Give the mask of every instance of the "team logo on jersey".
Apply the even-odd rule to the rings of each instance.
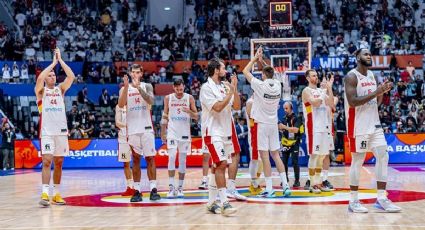
[[[224,149],[221,149],[221,155],[224,156],[225,156],[225,152]]]
[[[50,144],[45,144],[44,148],[45,146],[45,150],[50,151]]]
[[[320,150],[320,146],[318,145],[316,145],[315,150],[318,151]]]
[[[122,153],[121,156],[122,159],[127,159],[126,154],[124,153]]]
[[[362,141],[361,144],[360,149],[366,149],[367,143],[367,141]]]

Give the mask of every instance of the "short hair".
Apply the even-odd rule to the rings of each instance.
[[[220,69],[220,68],[222,61],[222,60],[218,58],[215,58],[211,59],[208,63],[207,69],[207,73],[209,77],[213,76],[215,72],[215,69]]]
[[[291,101],[287,101],[284,103],[284,107],[285,105],[289,105],[292,111],[293,109],[293,105]]]
[[[133,69],[140,69],[142,73],[144,71],[142,66],[138,64],[132,64],[130,67],[130,71],[133,71]]]
[[[358,55],[360,55],[362,51],[362,50],[366,50],[366,48],[361,48],[357,49],[354,53],[354,54],[357,59]]]
[[[274,74],[274,70],[273,67],[269,66],[265,66],[262,70],[262,73],[269,79],[273,78]]]
[[[183,80],[179,79],[176,79],[175,81],[174,79],[173,86],[185,85],[184,84]]]
[[[315,72],[317,71],[313,69],[309,69],[308,71],[307,69],[305,76],[308,77],[309,77],[311,72]]]

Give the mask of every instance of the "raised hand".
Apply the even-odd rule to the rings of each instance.
[[[391,90],[393,86],[393,83],[390,81],[386,80],[386,81],[382,83],[382,84],[378,86],[377,90],[377,94],[380,95],[382,95]]]
[[[125,74],[123,78],[123,83],[125,88],[127,88],[129,85],[129,80],[127,74]]]
[[[233,85],[235,89],[237,88],[238,80],[236,73],[233,73],[231,76],[231,85]]]
[[[228,89],[227,94],[233,94],[235,91],[235,87],[231,84],[229,82],[225,81],[226,82],[223,82],[227,89]]]
[[[55,49],[54,53],[58,61],[62,61],[60,49],[59,48],[55,48]]]

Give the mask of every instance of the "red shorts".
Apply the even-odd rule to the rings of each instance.
[[[231,137],[234,150],[233,154],[239,154],[241,151],[241,149],[238,139],[235,126],[234,122],[232,122],[232,135]]]
[[[250,128],[251,144],[250,142],[251,158],[253,160],[257,160],[259,159],[258,144],[257,137],[258,139],[258,123],[253,123],[253,124]],[[249,125],[251,125],[250,123]]]

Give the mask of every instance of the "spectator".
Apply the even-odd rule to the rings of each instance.
[[[9,83],[10,81],[11,76],[10,73],[10,69],[7,63],[5,63],[2,69],[2,74],[3,82]]]
[[[78,104],[78,110],[80,110],[84,107],[86,107],[89,102],[89,99],[87,98],[88,92],[87,86],[84,86],[82,90],[78,92],[77,100]]]
[[[24,63],[21,67],[21,81],[24,83],[30,83],[30,81],[28,71],[28,67],[26,63]]]
[[[409,74],[409,75],[413,80],[415,68],[412,64],[412,61],[408,61],[408,66],[407,64],[406,70]]]
[[[12,68],[12,74],[13,82],[18,83],[19,81],[20,73],[19,68],[16,62],[14,62]]]
[[[108,93],[107,89],[103,89],[102,92],[102,93],[99,97],[99,105],[101,109],[101,113],[104,114],[110,114],[112,113],[111,104],[111,99],[109,94]]]
[[[13,148],[14,140],[16,139],[16,135],[12,128],[10,126],[8,122],[4,122],[3,124],[2,131],[2,144],[1,146],[3,158],[2,167],[3,165],[3,170],[7,170],[8,168],[12,170],[14,170],[14,152]]]

